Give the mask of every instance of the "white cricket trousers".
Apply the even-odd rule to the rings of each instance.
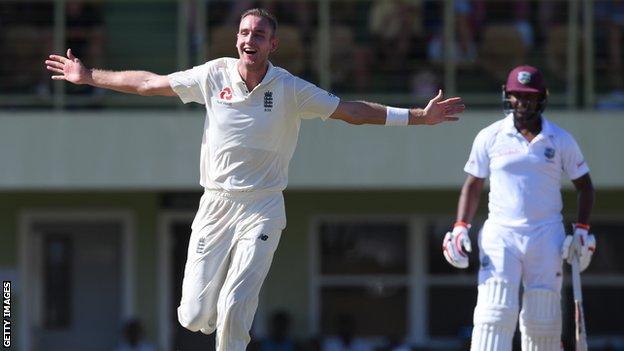
[[[478,241],[480,256],[480,269],[478,275],[479,284],[483,284],[491,278],[498,278],[506,280],[513,286],[519,286],[521,282],[526,289],[541,288],[560,293],[562,282],[562,266],[561,249],[566,234],[562,223],[558,222],[529,228],[513,228],[501,226],[486,220],[479,235]]]
[[[244,351],[250,340],[249,333],[257,307],[260,290],[268,272],[283,229],[286,223],[283,197],[281,192],[261,193],[231,193],[206,190],[201,199],[198,211],[193,222],[182,286],[182,295],[178,313],[178,320],[182,326],[192,331],[200,331],[205,334],[210,334],[216,330],[216,351]]]
[[[480,266],[477,304],[474,313],[474,326],[470,351],[511,351],[513,337],[519,318],[523,351],[561,351],[561,318],[560,293],[562,282],[562,260],[560,252],[565,235],[563,224],[559,222],[526,228],[511,228],[495,224],[488,220],[484,225],[479,235]],[[522,309],[519,314],[519,291],[521,283],[524,288],[522,303]]]

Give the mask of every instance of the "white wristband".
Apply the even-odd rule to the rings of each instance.
[[[386,106],[387,113],[385,125],[390,126],[407,126],[409,122],[409,109]]]

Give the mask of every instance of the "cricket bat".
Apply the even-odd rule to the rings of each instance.
[[[581,278],[580,277],[579,258],[578,253],[574,253],[571,265],[572,275],[573,295],[575,308],[575,351],[588,351],[587,339],[584,315],[582,300]]]

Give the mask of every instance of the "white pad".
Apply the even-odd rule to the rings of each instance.
[[[512,339],[515,331],[518,318],[518,290],[504,279],[492,278],[479,285],[478,290],[478,298],[477,305],[474,312],[474,326],[471,345],[471,351],[512,351]]]
[[[532,289],[524,291],[522,312],[520,314],[520,330],[522,334],[522,351],[561,351],[561,332],[562,328],[561,311],[561,303],[560,294],[546,289]]]

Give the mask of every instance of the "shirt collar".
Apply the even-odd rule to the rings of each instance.
[[[503,126],[502,128],[505,133],[513,135],[519,133],[514,124],[513,114],[511,112],[503,121]],[[537,135],[542,135],[545,137],[553,137],[554,133],[552,125],[547,119],[541,116],[542,122],[542,127],[541,132]]]
[[[545,118],[542,115],[542,130],[540,134],[541,134],[547,137],[554,137],[555,133],[551,123]]]
[[[514,135],[518,132],[514,124],[513,114],[511,113],[506,116],[507,117],[503,120],[503,124],[502,128],[505,133],[509,134]]]
[[[238,64],[239,60],[234,61],[230,69],[230,78],[233,85],[238,85],[242,88],[246,89],[245,83],[240,74],[238,70]],[[276,71],[272,63],[269,60],[267,72],[262,80],[259,85],[259,86],[267,83],[275,77]]]

